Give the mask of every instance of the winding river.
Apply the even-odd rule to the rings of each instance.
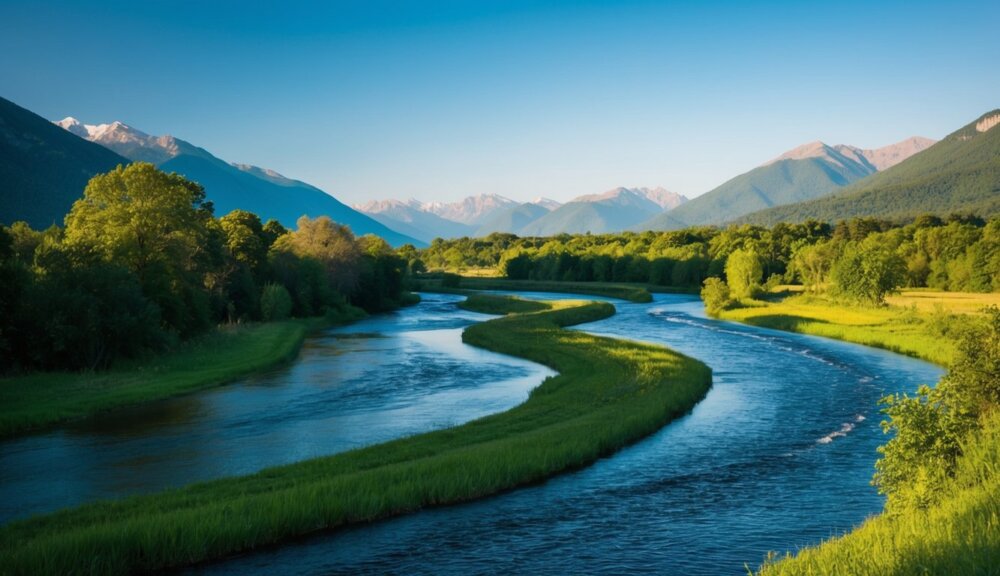
[[[658,294],[651,304],[615,303],[619,314],[578,328],[588,332],[660,343],[707,362],[714,370],[713,388],[691,413],[644,440],[585,469],[537,485],[473,503],[436,509],[304,540],[198,568],[198,574],[345,574],[368,573],[423,574],[591,573],[742,574],[772,550],[792,550],[842,532],[881,509],[882,500],[869,484],[877,446],[886,440],[879,428],[878,397],[936,381],[942,370],[924,362],[865,347],[706,319],[697,297]],[[48,434],[0,443],[0,499],[6,519],[103,497],[154,490],[195,480],[245,472],[465,421],[518,403],[549,372],[531,364],[466,347],[459,342],[460,327],[484,317],[456,310],[456,296],[426,295],[422,304],[395,314],[377,317],[312,338],[295,364],[234,385],[133,410]],[[561,297],[553,294],[526,294],[538,298]]]

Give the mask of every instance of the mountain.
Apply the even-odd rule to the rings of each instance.
[[[422,245],[421,241],[391,229],[384,224],[350,208],[323,191],[306,183],[285,177],[275,171],[244,164],[230,164],[216,157],[206,150],[172,136],[152,136],[121,122],[96,125],[85,125],[73,118],[69,117],[55,123],[79,141],[91,141],[132,160],[152,162],[166,172],[175,172],[201,184],[205,189],[207,199],[214,203],[217,215],[223,215],[235,209],[242,209],[255,213],[263,220],[276,219],[287,227],[294,227],[298,218],[303,215],[314,217],[325,215],[337,222],[349,226],[356,235],[373,234],[378,235],[394,246],[410,243]]]
[[[542,217],[550,213],[550,209],[546,207],[551,204],[537,201],[520,204],[506,209],[493,212],[488,218],[484,220],[474,234],[478,237],[487,236],[495,232],[510,233],[515,233]],[[562,205],[549,201],[555,204],[556,208]]]
[[[549,236],[564,233],[605,233],[622,231],[640,223],[664,211],[660,203],[652,198],[656,198],[663,202],[672,202],[662,189],[632,188],[619,187],[604,193],[580,196],[543,216],[516,231],[520,236]],[[683,197],[679,197],[677,201],[683,202]]]
[[[413,199],[405,201],[393,200],[372,201],[353,207],[387,226],[429,244],[435,238],[454,238],[472,235],[475,229],[471,226],[445,219],[433,213],[424,210],[422,203]]]
[[[480,194],[482,195],[471,196],[457,202],[447,203],[432,202],[423,205],[424,210],[449,220],[473,226],[479,225],[489,217],[493,212],[518,205],[517,202],[497,194]]]
[[[1000,214],[1000,128],[1000,108],[987,113],[926,149],[887,169],[824,198],[749,214],[738,221],[767,224],[785,221],[796,222],[810,218],[831,221],[860,216],[872,216],[890,219],[908,219],[924,213],[948,214],[955,212],[972,212],[984,217]]]
[[[819,141],[802,145],[748,172],[735,177],[712,190],[678,207],[639,225],[638,230],[668,230],[697,225],[721,224],[747,214],[774,206],[792,204],[828,195],[843,187],[893,165],[933,144],[929,139],[914,137],[883,148],[868,150],[846,145],[831,146]]]
[[[548,198],[542,197],[537,197],[528,203],[539,206],[544,208],[548,211],[554,210],[562,205],[562,203]]]
[[[129,160],[103,147],[81,139],[55,126],[47,120],[0,97],[0,222],[7,224],[21,220],[28,222],[33,228],[40,229],[55,224],[62,224],[74,201],[80,198],[90,178],[96,174],[106,172],[121,164],[128,164]]]

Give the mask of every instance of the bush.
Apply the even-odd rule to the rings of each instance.
[[[735,303],[731,295],[728,285],[720,279],[715,277],[710,277],[704,281],[703,287],[701,291],[701,297],[704,301],[706,310],[709,315],[715,316],[722,311],[731,308]]]
[[[290,295],[286,288],[278,284],[266,284],[262,292],[260,306],[262,319],[265,321],[277,321],[287,319],[291,313],[292,307],[292,300]]]

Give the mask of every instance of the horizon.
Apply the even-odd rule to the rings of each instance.
[[[230,162],[255,165],[312,184],[350,205],[388,199],[452,202],[480,194],[498,194],[524,203],[540,196],[560,201],[620,187],[660,187],[693,198],[808,141],[876,149],[917,135],[938,140],[995,107],[1000,79],[984,73],[1000,53],[991,25],[1000,15],[1000,6],[972,1],[950,6],[842,3],[831,11],[778,2],[752,7],[723,2],[694,6],[637,2],[436,4],[430,9],[399,3],[294,3],[277,10],[231,4],[145,3],[136,7],[115,1],[96,4],[66,1],[44,5],[13,1],[0,8],[0,20],[8,23],[0,48],[23,56],[0,64],[0,94],[52,121],[71,116],[89,125],[119,121],[151,135],[171,134]],[[84,41],[107,28],[115,32],[112,42]]]

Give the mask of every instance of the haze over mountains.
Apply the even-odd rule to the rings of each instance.
[[[419,240],[394,230],[364,214],[357,212],[323,191],[306,183],[286,177],[274,171],[250,165],[225,162],[204,149],[170,135],[154,136],[118,121],[106,124],[86,125],[71,116],[54,123],[75,136],[102,146],[130,160],[151,162],[166,171],[178,173],[204,186],[207,198],[213,202],[218,215],[223,215],[235,209],[242,209],[255,213],[263,220],[274,218],[288,227],[294,227],[297,219],[304,214],[313,217],[325,215],[337,222],[349,226],[356,235],[375,234],[396,246],[406,243],[423,244]],[[82,195],[83,186],[76,195]]]
[[[537,198],[531,202],[521,203],[496,194],[472,196],[453,203],[423,203],[416,200],[401,201],[395,200],[372,201],[354,206],[389,226],[427,240],[449,233],[459,236],[483,236],[496,232],[541,236],[565,233],[598,233],[622,231],[655,215],[683,204],[688,198],[661,188],[628,188],[620,187],[603,193],[583,195],[564,204],[545,198]]]

